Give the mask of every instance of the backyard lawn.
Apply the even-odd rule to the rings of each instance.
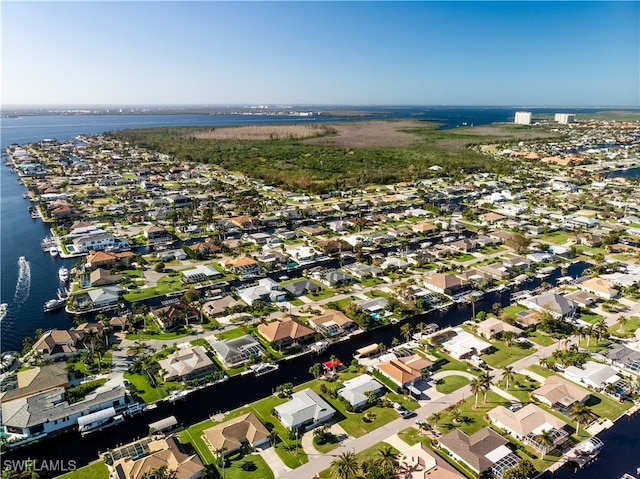
[[[109,473],[106,465],[103,461],[99,461],[84,467],[75,470],[58,477],[57,479],[109,479]]]

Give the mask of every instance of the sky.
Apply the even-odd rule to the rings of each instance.
[[[1,1],[1,106],[28,105],[252,105],[256,104],[415,105],[604,106],[640,106],[640,1],[542,1],[469,1],[344,2],[332,1],[284,2],[160,1],[82,1]]]

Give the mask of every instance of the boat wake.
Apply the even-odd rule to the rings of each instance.
[[[25,303],[29,296],[31,281],[31,272],[29,263],[23,256],[18,261],[20,268],[13,301],[15,306],[20,306]]]

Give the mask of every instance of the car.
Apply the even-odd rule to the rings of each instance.
[[[402,418],[406,419],[417,416],[417,413],[413,411],[409,410],[403,410],[405,411],[401,411],[400,414]]]
[[[421,419],[416,419],[415,423],[420,426],[423,426],[425,423],[425,421]]]
[[[400,411],[404,409],[402,405],[401,404],[397,402],[393,402],[392,405],[392,407],[398,411]]]

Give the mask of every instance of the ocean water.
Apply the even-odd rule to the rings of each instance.
[[[8,303],[8,314],[0,325],[0,347],[2,351],[21,349],[23,338],[33,335],[36,329],[66,328],[72,325],[72,318],[63,311],[44,313],[42,307],[47,300],[54,297],[59,286],[57,272],[60,265],[72,266],[77,260],[54,258],[40,250],[40,240],[51,233],[42,221],[31,219],[27,209],[31,202],[21,196],[26,190],[3,163],[0,167],[0,302]],[[319,121],[352,121],[343,117],[319,117],[315,120],[303,117],[181,114],[162,115],[146,115],[29,116],[14,118],[2,118],[0,125],[1,151],[5,151],[8,145],[39,141],[44,138],[69,139],[81,134],[93,134],[129,128],[192,125],[206,126]],[[605,439],[605,449],[599,461],[572,477],[584,478],[615,479],[621,475],[618,471],[634,472],[640,464],[640,420],[637,416],[630,420],[625,420],[606,433],[611,439]],[[418,108],[396,107],[369,107],[372,117],[359,117],[352,120],[372,118],[407,118],[439,121],[447,128],[512,120],[515,112],[522,108],[488,108],[432,107]],[[552,114],[559,109],[526,109],[538,113]],[[29,264],[21,269],[18,263],[19,256],[25,256]],[[569,477],[569,471],[556,472],[555,477]],[[467,318],[469,314],[463,318],[451,318],[452,324],[456,324]],[[576,111],[583,113],[600,109]]]

